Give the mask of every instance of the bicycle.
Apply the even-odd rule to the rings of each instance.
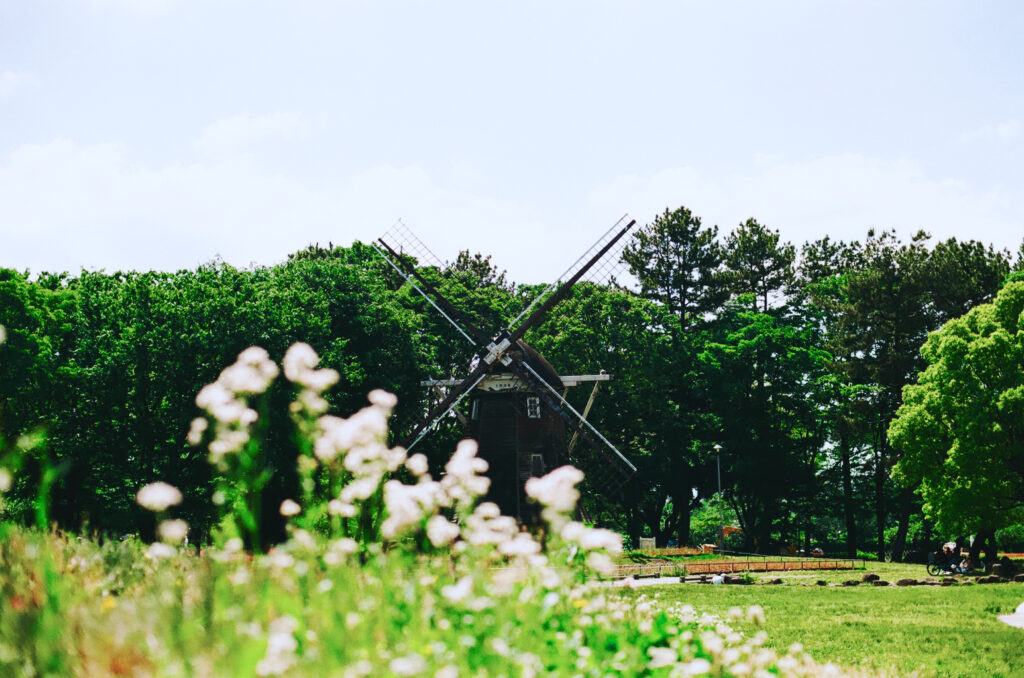
[[[932,552],[928,554],[928,560],[926,568],[927,573],[931,576],[938,576],[944,574],[951,575],[977,569],[983,572],[987,570],[984,562],[979,560],[974,568],[968,557],[961,560],[958,565],[954,566],[941,552]]]

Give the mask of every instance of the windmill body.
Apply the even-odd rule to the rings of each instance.
[[[616,245],[635,222],[621,226],[622,219],[566,272],[569,280],[551,286],[493,338],[482,331],[472,319],[451,304],[383,237],[373,246],[390,265],[431,303],[477,350],[478,357],[465,379],[431,380],[422,383],[445,395],[414,429],[404,446],[411,450],[439,420],[454,411],[465,423],[467,434],[478,442],[478,455],[488,463],[491,486],[486,498],[496,503],[505,514],[531,525],[539,518],[536,507],[525,500],[525,481],[571,461],[583,469],[591,485],[601,489],[616,490],[631,477],[636,468],[559,393],[566,388],[587,381],[607,381],[608,374],[560,377],[547,360],[521,339],[528,330],[538,324],[566,295],[573,285]],[[570,454],[570,448],[578,437],[585,441],[591,453]],[[470,398],[467,416],[454,408],[466,397]],[[567,428],[573,432],[573,441],[567,445]],[[428,251],[420,243],[417,252]]]
[[[491,485],[486,499],[497,504],[505,515],[512,515],[525,524],[534,524],[539,517],[536,506],[526,500],[524,486],[529,477],[539,477],[556,467],[568,462],[566,427],[563,418],[543,402],[541,398],[511,372],[498,371],[488,376],[471,392],[466,434],[478,442],[478,455],[488,462]],[[547,361],[530,347],[520,342],[520,348],[536,371],[543,376],[546,382],[557,389],[563,388],[562,381]]]

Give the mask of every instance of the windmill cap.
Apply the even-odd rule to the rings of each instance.
[[[546,382],[554,389],[559,390],[564,388],[563,382],[554,367],[535,349],[520,339],[516,344],[523,353],[523,360]]]

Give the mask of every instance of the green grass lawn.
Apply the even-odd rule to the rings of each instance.
[[[756,581],[782,576],[786,585],[719,586],[690,584],[651,587],[640,590],[667,602],[684,601],[700,611],[725,616],[730,607],[760,605],[765,609],[769,645],[781,650],[799,641],[815,659],[878,672],[924,676],[1024,676],[1024,630],[1005,626],[995,616],[1010,613],[1024,600],[1024,585],[1016,583],[979,585],[899,587],[834,587],[813,585],[818,579],[834,583],[861,577],[867,570],[893,582],[902,577],[925,578],[924,566],[877,563],[868,563],[866,570],[759,575]],[[757,628],[745,622],[734,625],[746,634],[754,634]]]

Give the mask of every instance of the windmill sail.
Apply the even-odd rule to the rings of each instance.
[[[444,417],[473,393],[470,423],[481,437],[481,455],[492,465],[492,473],[505,477],[500,488],[492,481],[496,496],[521,519],[529,515],[522,489],[523,480],[557,464],[573,462],[586,472],[590,487],[614,493],[632,477],[637,468],[564,399],[557,389],[564,388],[560,378],[543,358],[521,340],[529,330],[537,326],[582,278],[606,282],[613,274],[627,232],[636,224],[624,216],[596,241],[563,275],[529,303],[507,327],[488,335],[483,321],[451,303],[434,282],[445,270],[435,255],[400,221],[372,247],[451,324],[476,350],[479,358],[468,376],[452,385],[449,391],[422,419],[403,443],[411,449]],[[550,424],[539,425],[544,418],[560,421],[587,444],[577,447],[570,460],[564,437],[564,426],[556,436]],[[410,255],[426,265],[418,270],[409,259]],[[477,409],[485,409],[486,427],[477,416]]]

